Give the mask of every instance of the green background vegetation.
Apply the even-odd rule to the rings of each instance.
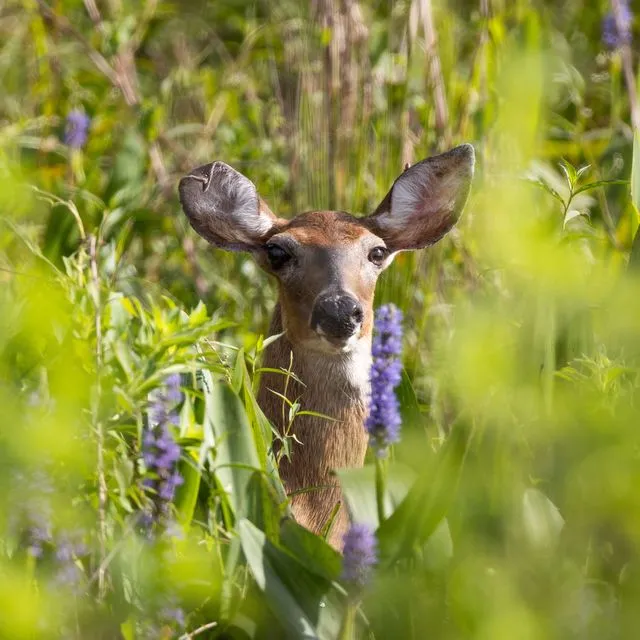
[[[336,637],[501,639],[634,638],[640,621],[640,459],[638,373],[640,350],[640,299],[632,246],[638,223],[640,165],[633,178],[634,47],[608,52],[601,41],[601,22],[609,3],[552,0],[246,1],[5,0],[0,6],[0,632],[2,638],[170,638],[195,629],[202,638]],[[341,628],[348,600],[339,579],[341,559],[320,539],[285,521],[282,489],[269,452],[272,435],[254,400],[275,288],[248,257],[209,249],[189,228],[177,202],[177,180],[194,166],[219,158],[246,174],[279,216],[322,207],[371,213],[404,166],[463,141],[474,144],[478,165],[471,198],[457,230],[430,250],[399,256],[379,284],[376,303],[393,302],[405,312],[405,378],[399,390],[405,426],[389,463],[389,509],[403,503],[379,529],[380,564],[351,624]],[[177,431],[184,482],[175,501],[176,528],[153,545],[138,534],[134,520],[147,499],[141,487],[140,437],[151,392],[172,372],[181,372],[186,396]],[[83,576],[81,591],[70,593],[54,581],[55,561],[26,555],[15,520],[39,488],[24,480],[42,470],[50,477],[56,530],[82,527],[90,553],[72,559]],[[378,526],[372,468],[342,474],[346,497],[359,520]],[[186,615],[186,628],[147,629],[163,594],[174,593]],[[65,117],[78,108],[92,119],[83,150],[64,145]]]

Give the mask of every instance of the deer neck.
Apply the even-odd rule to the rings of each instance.
[[[258,401],[267,418],[274,424],[280,433],[290,437],[290,456],[282,459],[279,468],[286,490],[292,497],[293,512],[298,523],[319,534],[332,522],[329,541],[336,549],[341,549],[342,539],[349,522],[345,508],[335,509],[342,501],[342,495],[333,470],[363,466],[368,439],[364,426],[369,394],[369,374],[371,355],[371,337],[362,337],[350,352],[333,356],[300,348],[290,342],[285,334],[266,348],[264,362],[264,368],[293,371],[302,384],[281,374],[265,373],[261,380]],[[319,413],[329,418],[307,415],[297,416],[292,425],[288,423],[289,407],[274,391],[285,396],[292,402],[300,400],[302,409]],[[276,306],[271,326],[271,335],[283,333],[283,325],[280,307]]]

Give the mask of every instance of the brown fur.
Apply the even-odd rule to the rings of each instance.
[[[347,358],[349,354],[331,356],[296,347],[284,336],[266,348],[264,367],[288,370],[293,352],[293,370],[306,386],[302,386],[290,378],[286,394],[291,401],[301,398],[303,409],[319,412],[334,419],[330,420],[309,416],[297,417],[293,425],[293,433],[300,444],[294,441],[291,460],[283,460],[280,470],[287,492],[293,493],[292,506],[297,522],[319,534],[328,523],[335,507],[342,499],[340,487],[332,472],[336,469],[362,466],[367,448],[367,436],[363,426],[367,400],[361,390],[352,386],[342,373],[344,363],[340,360]],[[287,423],[288,409],[280,398],[272,392],[285,393],[285,376],[277,374],[265,374],[261,381],[258,402],[269,419],[283,434]],[[329,542],[339,550],[349,522],[345,507],[340,507],[331,530]],[[274,335],[283,331],[279,305],[275,311],[270,333]],[[328,485],[334,488],[314,490],[314,488]],[[299,490],[309,490],[296,494]]]

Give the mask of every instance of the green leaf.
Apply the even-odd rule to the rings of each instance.
[[[342,617],[342,609],[341,598],[329,581],[310,572],[294,558],[268,541],[265,534],[246,519],[239,522],[238,528],[243,551],[250,570],[258,587],[262,590],[269,606],[282,625],[288,638],[296,638],[327,640],[337,637]]]
[[[453,543],[447,519],[445,517],[437,526],[435,530],[424,545],[422,552],[422,566],[434,573],[441,571],[447,567],[453,555]]]
[[[177,490],[175,502],[177,513],[177,520],[181,524],[185,531],[187,531],[192,521],[197,501],[201,479],[201,472],[195,464],[181,460],[179,467],[179,472],[184,481],[182,485]]]
[[[565,176],[570,190],[572,190],[577,178],[576,170],[571,164],[564,160],[559,163],[560,168],[563,172]]]
[[[280,544],[300,562],[305,568],[313,573],[331,581],[337,579],[341,570],[341,555],[324,540],[300,525],[290,518],[286,518],[282,523],[280,531]]]
[[[590,163],[580,168],[576,173],[577,180],[578,179],[580,179],[591,167]]]
[[[261,470],[252,431],[242,401],[225,381],[213,381],[210,372],[204,372],[206,382],[205,393],[206,410],[205,421],[214,439],[215,453],[214,472],[221,487],[225,492],[237,518],[247,514],[247,489],[253,470]]]
[[[579,216],[584,215],[585,215],[585,212],[579,211],[574,209],[570,209],[566,214],[564,218],[563,224],[563,228],[566,227],[567,223],[571,220]]]
[[[557,508],[545,494],[536,489],[530,488],[524,491],[522,506],[522,517],[524,534],[532,546],[540,548],[548,548],[554,546],[558,540],[564,524],[564,520]]]
[[[615,185],[624,185],[629,184],[629,180],[598,180],[600,181],[595,181],[582,186],[575,190],[573,194],[575,196],[579,194],[599,187]]]
[[[375,465],[367,465],[358,469],[343,469],[336,472],[338,476],[351,518],[355,522],[369,525],[373,528],[377,528],[379,524],[377,510],[377,504],[375,486]],[[394,464],[388,467],[385,496],[385,514],[392,514],[401,503],[407,494],[415,478],[414,472],[404,465]]]
[[[278,507],[279,502],[277,495],[262,473],[256,472],[252,474],[247,490],[247,494],[248,504],[247,513],[250,520],[260,529],[265,532],[268,538],[273,541],[277,541],[279,536],[280,511]]]
[[[630,187],[631,199],[636,211],[636,213],[640,215],[640,132],[636,131],[634,134],[633,147],[632,164],[630,180]]]
[[[628,269],[635,271],[640,271],[640,226],[635,235],[630,254],[628,265]]]
[[[640,216],[640,132],[635,132],[634,136],[632,165],[631,174],[631,198],[637,216]],[[640,227],[636,232],[632,246],[628,264],[628,270],[640,271]]]
[[[206,307],[201,300],[196,307],[189,316],[189,326],[192,327],[198,326],[202,324],[207,321],[207,311]]]
[[[378,528],[378,537],[382,561],[389,564],[401,556],[412,553],[416,546],[424,544],[431,536],[445,517],[455,495],[465,456],[472,432],[467,426],[459,423],[455,426],[436,457],[435,468],[428,468],[418,479],[396,511]]]

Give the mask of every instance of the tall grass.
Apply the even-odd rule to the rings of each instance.
[[[600,28],[608,3],[481,0],[410,0],[392,3],[321,0],[314,2],[57,2],[8,0],[0,9],[0,605],[0,636],[8,638],[282,637],[523,638],[635,638],[639,595],[638,410],[638,184],[640,152],[633,136],[634,46],[606,50]],[[279,215],[330,207],[365,214],[374,210],[404,166],[462,141],[475,144],[478,162],[471,199],[456,231],[431,250],[398,256],[378,285],[376,305],[393,301],[405,313],[404,378],[398,390],[404,430],[389,459],[384,523],[378,521],[373,465],[339,473],[353,518],[376,529],[380,558],[370,584],[358,595],[341,578],[341,556],[292,521],[271,448],[274,433],[254,400],[275,291],[249,257],[212,250],[196,239],[179,210],[175,187],[180,176],[202,162],[220,158],[249,176]],[[165,418],[180,449],[181,484],[160,513],[144,443],[162,390],[174,373],[180,376],[181,399]],[[63,140],[67,113],[81,109],[91,118],[86,145],[71,149]]]

